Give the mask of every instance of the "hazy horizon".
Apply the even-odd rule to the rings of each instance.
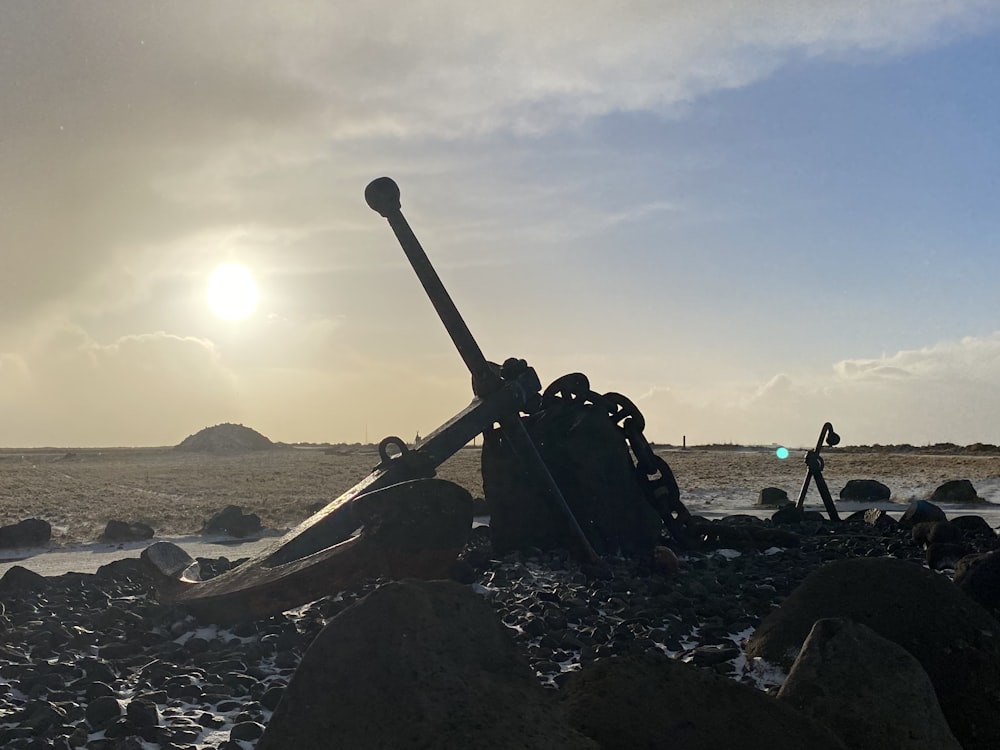
[[[208,425],[238,421],[280,441],[351,443],[427,434],[470,403],[469,377],[384,220],[364,205],[366,183],[385,174],[400,184],[404,212],[488,359],[525,358],[546,385],[569,371],[587,373],[595,392],[622,392],[640,406],[654,442],[812,445],[822,423],[832,421],[846,444],[1000,443],[1000,213],[997,202],[1000,167],[1000,4],[987,0],[678,2],[508,3],[483,8],[446,0],[431,5],[214,2],[193,14],[187,6],[115,0],[92,5],[41,1],[0,4],[0,133],[0,446],[167,446]]]

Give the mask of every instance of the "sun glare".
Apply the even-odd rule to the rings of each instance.
[[[225,320],[235,321],[244,319],[250,315],[257,306],[258,298],[257,286],[249,269],[240,263],[229,262],[218,265],[210,275],[206,292],[208,305],[217,316]]]

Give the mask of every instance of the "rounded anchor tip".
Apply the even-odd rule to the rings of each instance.
[[[365,198],[369,207],[384,217],[399,210],[401,206],[399,188],[395,181],[388,177],[380,177],[369,183],[365,190]]]

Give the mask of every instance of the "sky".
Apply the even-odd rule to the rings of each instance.
[[[209,425],[237,421],[284,442],[376,442],[387,435],[427,435],[471,401],[470,377],[388,226],[363,200],[367,182],[387,174],[401,186],[403,212],[488,359],[525,358],[545,385],[568,372],[584,372],[596,392],[623,392],[644,412],[647,438],[659,442],[811,445],[829,420],[847,444],[1000,442],[1000,4],[993,0],[834,0],[521,2],[252,2],[171,3],[116,0],[88,3],[9,0],[0,11],[0,447],[169,446]],[[221,318],[206,298],[211,272],[226,262],[242,264],[256,283],[257,305],[241,320]]]

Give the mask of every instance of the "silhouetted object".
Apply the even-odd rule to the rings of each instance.
[[[387,437],[378,445],[381,461],[371,474],[276,542],[242,565],[206,582],[197,582],[175,565],[161,572],[164,592],[208,620],[271,615],[320,597],[368,577],[444,577],[471,532],[471,496],[456,485],[432,479],[438,466],[477,436],[499,424],[502,437],[516,455],[524,472],[539,486],[573,542],[572,550],[591,563],[600,560],[541,457],[520,416],[537,407],[541,382],[524,360],[510,358],[501,366],[486,360],[401,212],[399,189],[391,179],[382,177],[369,184],[364,195],[370,207],[386,218],[472,377],[474,398],[468,407],[426,437],[412,450],[400,437]],[[661,459],[662,467],[651,468],[664,476],[651,478],[655,499],[676,513],[682,510],[670,470]],[[629,414],[616,415],[625,403],[616,401],[610,417],[627,429]],[[640,463],[648,457],[637,453]]]
[[[830,519],[834,521],[840,520],[827,484],[822,474],[825,463],[820,453],[824,443],[832,447],[838,445],[841,437],[835,432],[831,423],[827,421],[821,429],[815,448],[807,452],[805,459],[807,471],[796,505],[797,509],[801,510],[811,481],[814,481],[823,501]]]
[[[558,379],[544,391],[539,407],[522,417],[525,429],[562,492],[566,501],[593,548],[601,554],[651,555],[665,526],[676,544],[682,543],[687,512],[680,502],[678,486],[668,465],[653,450],[642,434],[646,422],[634,404],[620,393],[596,394],[583,374],[577,372]],[[559,515],[543,496],[544,489],[534,481],[503,428],[485,432],[482,457],[484,495],[490,510],[490,525],[494,548],[499,552],[528,547],[547,549],[572,546],[573,541]]]
[[[811,573],[777,608],[773,609],[744,643],[747,659],[761,658],[788,670],[817,620],[824,618],[844,618],[867,627],[903,647],[918,660],[929,676],[950,729],[965,750],[993,750],[1000,746],[1000,713],[996,709],[996,695],[1000,694],[1000,633],[995,619],[947,578],[910,561],[886,557],[840,559]]]
[[[0,527],[0,548],[16,548],[33,547],[47,544],[51,538],[51,525],[42,519],[30,518],[11,525]]]
[[[261,518],[255,513],[245,514],[241,507],[236,505],[229,505],[216,514],[204,524],[201,533],[205,535],[220,534],[226,534],[236,537],[243,538],[260,535],[262,529]]]
[[[386,584],[332,618],[312,642],[284,692],[256,748],[263,750],[358,748],[522,748],[526,750],[597,750],[597,746],[569,728],[489,603],[467,587],[450,581],[404,581]]]
[[[760,491],[758,496],[757,505],[767,507],[782,507],[789,504],[790,502],[787,492],[783,489],[775,487],[765,487]]]
[[[503,368],[521,370],[529,369],[523,360],[508,359],[502,369],[487,361],[402,213],[399,187],[387,176],[375,180],[366,187],[365,196],[368,205],[387,220],[443,324],[472,376],[473,393],[482,398],[501,389]],[[597,556],[536,448],[519,416],[519,410],[507,409],[498,414],[495,421],[499,423],[505,437],[536,484],[544,488],[546,497],[564,518],[567,526],[574,538],[576,547],[590,560],[596,560]],[[481,431],[491,428],[491,424],[484,425]]]
[[[929,500],[933,503],[979,504],[987,501],[979,497],[971,481],[967,479],[949,480],[936,488]]]
[[[394,483],[386,488],[358,495],[334,517],[341,522],[349,512],[352,524],[362,530],[308,556],[286,560],[281,559],[302,535],[292,531],[290,540],[270,547],[270,555],[259,556],[207,581],[199,581],[200,568],[177,546],[163,542],[143,557],[144,562],[160,576],[159,590],[166,599],[182,604],[203,620],[223,623],[275,614],[372,578],[444,578],[468,538],[472,525],[471,497],[466,489],[441,479],[424,479]]]
[[[888,502],[891,497],[891,491],[889,487],[879,481],[871,479],[853,479],[848,481],[838,494],[841,501],[860,502]]]
[[[107,522],[106,526],[99,538],[100,542],[111,543],[141,541],[152,538],[155,532],[153,528],[147,524],[140,522],[127,522],[113,519]]]
[[[962,750],[947,724],[930,679],[916,658],[901,645],[881,636],[869,627],[843,618],[822,618],[814,624],[777,695],[778,699],[830,729],[850,748],[878,748],[882,750]]]

